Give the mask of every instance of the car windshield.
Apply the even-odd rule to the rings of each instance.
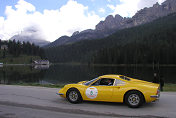
[[[88,86],[89,85],[98,78],[95,78],[91,80],[84,83],[84,85]]]

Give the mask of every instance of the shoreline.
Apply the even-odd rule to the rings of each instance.
[[[101,66],[99,67],[103,66],[104,68],[104,66],[111,67],[126,67],[124,66],[132,67],[136,67],[134,66],[139,67],[152,67],[155,65],[151,64],[95,64],[81,63],[52,63],[48,65],[51,65],[49,66],[54,65],[67,65],[82,66]],[[11,64],[3,63],[5,64],[0,64],[2,66],[28,66],[39,65],[37,64],[23,64],[25,63],[19,64]],[[158,66],[163,67],[176,67],[176,64],[161,64]]]
[[[5,66],[31,66],[40,65],[44,65],[42,64],[0,64],[0,65]],[[51,65],[53,64],[46,64],[50,66]]]
[[[135,67],[152,67],[155,65],[151,64],[95,64],[81,63],[52,63],[52,65],[70,65],[81,66],[79,65],[88,66],[105,66],[114,67],[112,66],[117,67],[119,66],[120,67],[130,66],[128,67],[132,66],[131,67],[137,66]],[[176,64],[161,64],[158,66],[163,67],[176,67]]]

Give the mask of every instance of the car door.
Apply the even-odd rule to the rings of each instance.
[[[123,102],[123,98],[126,90],[125,81],[124,81],[117,79],[116,79],[114,83],[114,88],[112,97],[111,101],[112,99],[112,102]]]
[[[110,78],[112,81],[113,79],[113,85],[109,86],[105,83],[106,79],[110,79],[108,78],[103,78],[99,79],[99,80],[95,82],[84,90],[86,91],[84,92],[86,97],[85,100],[98,101],[111,101],[111,100],[113,93],[114,87],[114,83],[115,79]],[[103,81],[105,82],[102,82]]]

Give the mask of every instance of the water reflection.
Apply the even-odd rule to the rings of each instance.
[[[51,65],[34,65],[34,69],[49,69],[49,66]]]
[[[34,69],[30,66],[5,66],[2,68],[0,68],[0,83],[5,84],[11,84],[26,83],[38,83],[40,79],[42,79],[44,77],[44,73],[42,71]]]
[[[0,83],[5,84],[11,84],[26,83],[30,83],[51,84],[59,84],[76,83],[80,81],[87,80],[89,80],[98,76],[106,74],[120,74],[135,78],[152,82],[154,77],[153,76],[153,71],[152,67],[118,67],[98,66],[86,66],[82,65],[77,66],[73,65],[53,65],[49,67],[45,66],[46,67],[40,66],[35,67],[29,66],[5,66],[0,68]],[[176,67],[163,67],[159,69],[163,76],[166,83],[176,83],[175,72],[176,74]]]

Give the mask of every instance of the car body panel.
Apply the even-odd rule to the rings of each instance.
[[[138,91],[142,93],[144,97],[146,102],[151,102],[156,100],[158,95],[157,95],[158,93],[157,92],[159,88],[159,84],[155,84],[153,83],[127,77],[130,81],[119,78],[123,76],[123,75],[105,75],[99,77],[89,85],[84,85],[87,81],[78,82],[77,84],[70,84],[66,85],[62,88],[59,91],[60,96],[66,98],[66,94],[69,88],[74,88],[78,89],[81,95],[83,100],[90,101],[96,101],[115,102],[124,102],[124,97],[127,92],[132,91]],[[92,84],[103,78],[110,78],[114,80],[114,82],[113,86],[97,86]],[[122,83],[118,83],[119,81]],[[125,75],[124,77],[126,77]],[[117,85],[116,83],[117,82]]]

